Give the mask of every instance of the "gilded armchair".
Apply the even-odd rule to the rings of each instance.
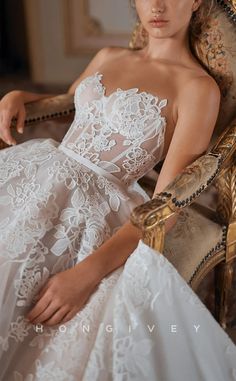
[[[221,109],[215,130],[207,153],[199,158],[186,168],[160,193],[153,199],[135,208],[130,216],[133,224],[141,229],[144,242],[153,248],[162,252],[195,291],[198,286],[205,276],[214,268],[216,277],[216,305],[215,316],[222,326],[226,328],[226,319],[229,291],[232,286],[233,262],[236,257],[236,117],[235,113],[236,97],[236,85],[235,81],[236,69],[234,62],[236,55],[235,29],[236,15],[236,1],[218,0],[206,32],[202,35],[198,44],[194,47],[197,55],[216,79],[221,89],[222,96]],[[69,124],[73,120],[74,110],[73,96],[66,94],[35,102],[26,105],[27,113],[25,126],[33,126],[45,121],[55,119],[57,128],[61,122]],[[199,196],[213,186],[217,189],[218,199],[213,209],[199,203]],[[130,48],[137,49],[143,46],[146,42],[145,35],[137,24],[134,30],[129,44]],[[153,193],[156,181],[148,176],[144,176],[139,182],[150,195]],[[176,224],[169,232],[165,233],[165,221],[178,210],[179,216]],[[0,140],[0,149],[8,146]],[[12,124],[13,130],[15,125],[13,120]]]
[[[220,111],[216,127],[206,154],[200,157],[182,171],[165,189],[152,200],[134,209],[131,215],[131,222],[142,230],[145,243],[164,254],[194,290],[198,288],[199,284],[211,269],[215,268],[215,316],[222,326],[226,329],[226,315],[228,307],[228,300],[233,278],[233,262],[236,257],[236,108],[236,91],[235,80],[236,68],[235,64],[236,52],[235,36],[236,4],[235,0],[229,1],[218,0],[208,25],[199,40],[193,48],[197,56],[215,78],[220,87],[222,96]],[[214,210],[209,208],[197,202],[198,197],[213,184],[219,193]],[[137,25],[130,43],[131,47],[136,48],[144,46],[146,42],[145,32]],[[165,221],[177,211],[181,213],[177,223],[172,230],[165,234]],[[153,189],[156,182],[143,177],[142,182],[144,187]]]

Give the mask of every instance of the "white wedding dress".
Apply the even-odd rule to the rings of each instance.
[[[102,280],[82,310],[72,319],[64,324],[51,327],[29,325],[24,317],[32,307],[35,296],[51,275],[71,267],[89,255],[127,221],[133,208],[150,199],[136,181],[160,161],[163,150],[166,122],[161,109],[167,105],[166,100],[135,88],[125,90],[118,88],[108,96],[101,80],[102,74],[97,72],[82,81],[77,87],[75,95],[76,114],[73,122],[61,143],[51,139],[34,139],[0,151],[0,377],[0,381],[134,381],[227,381],[236,380],[236,347],[211,314],[169,261],[163,255],[150,248],[141,240],[124,265],[114,271]]]

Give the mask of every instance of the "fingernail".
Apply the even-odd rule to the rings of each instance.
[[[23,134],[23,129],[19,129],[19,133],[22,134]]]
[[[9,140],[5,142],[9,145],[16,145],[16,142],[13,141],[9,141]]]

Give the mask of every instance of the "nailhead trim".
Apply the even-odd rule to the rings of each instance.
[[[202,193],[215,178],[218,173],[220,169],[221,164],[223,160],[224,159],[220,156],[218,156],[218,163],[217,168],[213,175],[207,180],[206,184],[201,185],[192,195],[183,200],[177,200],[176,196],[172,198],[172,202],[175,206],[179,208],[183,206],[188,205],[196,198]]]
[[[66,115],[69,115],[75,111],[75,108],[73,108],[59,112],[54,113],[45,115],[40,116],[42,117],[30,118],[25,121],[25,125],[36,122],[45,121],[45,120],[54,118]]]
[[[215,252],[222,248],[226,249],[226,242],[227,230],[227,226],[223,226],[222,229],[222,237],[221,241],[216,244],[206,255],[198,265],[194,271],[189,281],[189,283],[190,285],[196,275],[200,269],[206,262],[207,260],[215,254]]]
[[[158,194],[158,198],[163,199],[163,197],[165,201],[167,197],[168,198],[169,198],[173,195],[171,193],[165,192],[161,192]]]
[[[217,3],[222,7],[223,7],[226,12],[228,17],[234,22],[236,22],[236,13],[232,7],[231,5],[227,4],[226,4],[225,0],[217,0]]]

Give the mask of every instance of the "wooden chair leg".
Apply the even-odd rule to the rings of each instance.
[[[233,282],[233,265],[234,261],[232,260],[228,262],[222,262],[218,264],[215,268],[215,317],[221,326],[225,329],[227,326],[227,314],[229,303],[230,292],[232,288]]]

